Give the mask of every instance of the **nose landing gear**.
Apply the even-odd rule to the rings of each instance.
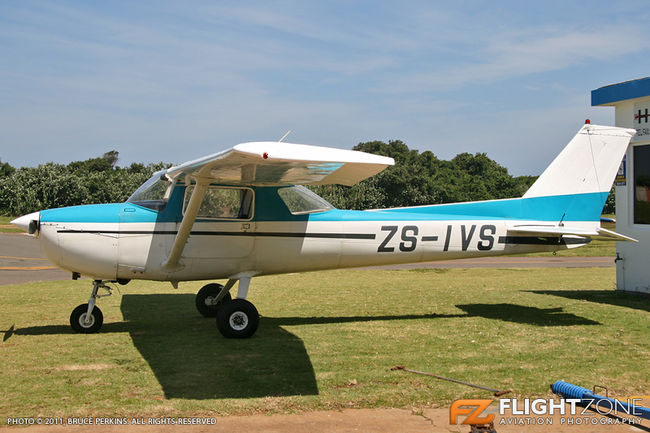
[[[88,334],[98,332],[103,323],[103,315],[100,309],[95,305],[97,298],[106,297],[112,295],[112,289],[100,280],[95,280],[93,283],[93,289],[91,295],[87,304],[82,304],[76,307],[72,312],[70,318],[70,325],[75,332]],[[99,295],[98,291],[100,288],[106,290],[107,294]]]

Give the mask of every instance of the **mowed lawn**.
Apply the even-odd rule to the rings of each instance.
[[[17,227],[11,225],[10,222],[16,218],[12,217],[4,216],[0,216],[0,233],[15,233],[24,231]]]
[[[249,297],[263,315],[258,333],[249,340],[226,340],[217,331],[214,320],[202,318],[194,309],[194,295],[200,283],[182,283],[178,291],[163,283],[133,282],[111,297],[99,300],[106,321],[101,332],[92,336],[71,333],[68,316],[75,306],[88,300],[90,280],[37,283],[0,287],[0,364],[0,422],[5,423],[8,416],[168,416],[293,412],[317,409],[391,407],[421,408],[443,406],[458,398],[489,398],[491,393],[402,371],[391,371],[391,367],[401,365],[499,389],[513,389],[513,397],[549,396],[549,384],[561,379],[587,387],[604,384],[615,397],[647,395],[650,378],[650,301],[645,297],[615,292],[615,268],[554,269],[461,269],[404,271],[346,270],[254,278]]]

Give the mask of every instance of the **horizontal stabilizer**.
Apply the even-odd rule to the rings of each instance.
[[[527,225],[513,227],[508,229],[508,234],[545,237],[565,235],[587,237],[593,239],[612,241],[626,241],[639,242],[636,239],[599,227],[592,229],[565,227],[567,226],[535,225]]]
[[[278,142],[253,142],[238,144],[230,149],[176,166],[167,170],[167,175],[171,178],[175,178],[182,174],[208,179],[215,183],[258,186],[268,186],[322,184],[332,184],[353,185],[384,170],[387,167],[395,164],[392,158],[356,151],[309,145]]]
[[[638,240],[621,234],[619,233],[602,228],[599,228],[598,230],[601,237],[599,239],[605,240],[624,241],[639,242]]]

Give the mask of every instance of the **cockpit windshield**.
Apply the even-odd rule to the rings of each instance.
[[[292,214],[296,215],[327,211],[335,208],[327,201],[303,186],[293,186],[278,189],[278,194]]]
[[[169,198],[170,187],[171,183],[165,175],[165,171],[163,170],[155,173],[152,177],[143,184],[128,198],[127,202],[158,211],[162,211],[165,207]]]

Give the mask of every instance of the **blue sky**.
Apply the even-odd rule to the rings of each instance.
[[[433,151],[438,157],[448,159],[461,152],[484,152],[515,174],[539,174],[588,118],[594,123],[614,124],[614,108],[590,107],[590,91],[601,86],[650,75],[648,5],[642,1],[540,2],[323,1],[175,2],[158,1],[50,2],[3,0],[0,4],[0,159],[15,166],[31,166],[50,161],[66,162],[94,157],[113,149],[120,151],[120,163],[165,161],[178,163],[212,153],[244,141],[277,140],[289,129],[293,131],[286,141],[350,148],[360,141],[402,139],[410,148]]]

